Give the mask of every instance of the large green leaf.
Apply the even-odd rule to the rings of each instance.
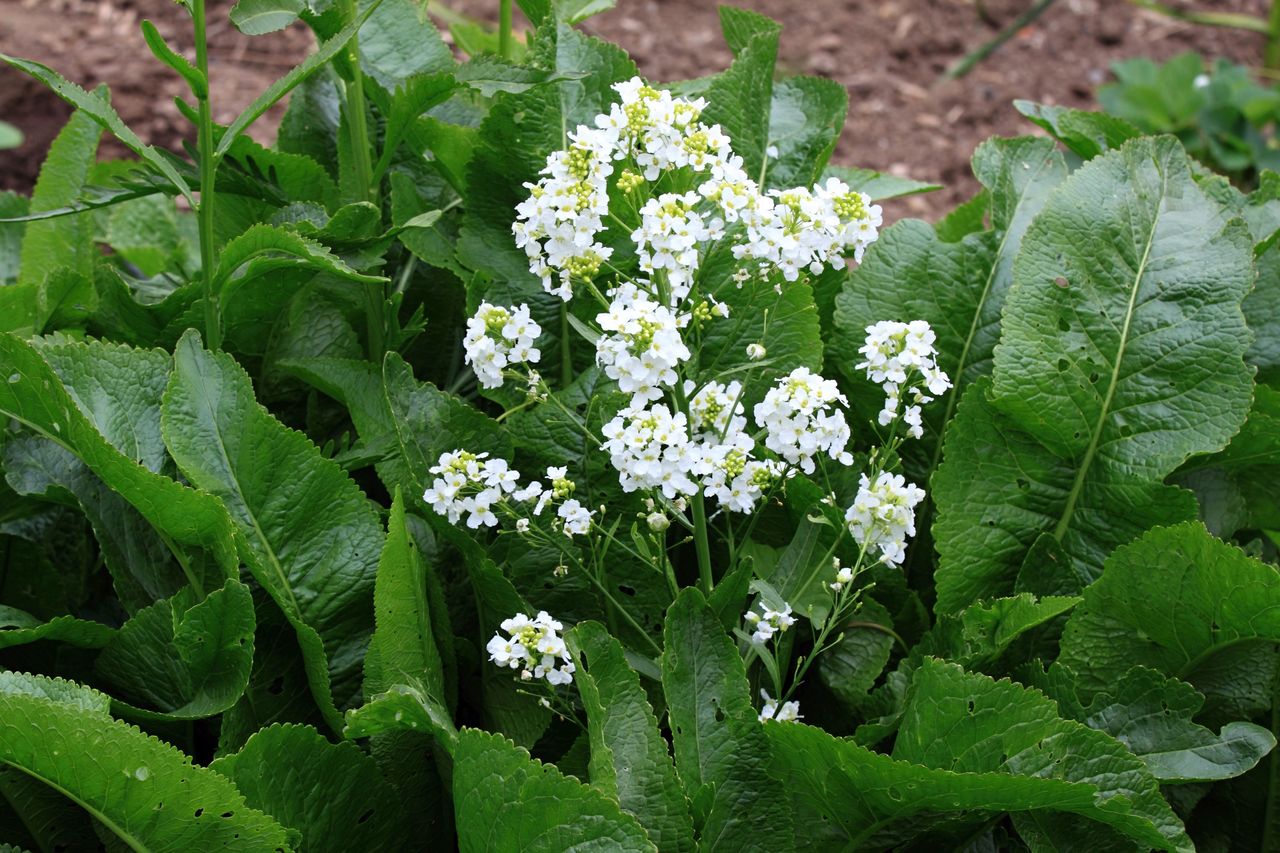
[[[412,76],[452,70],[455,64],[452,53],[444,43],[430,18],[410,0],[382,0],[381,4],[359,31],[360,60],[362,67],[383,87],[391,91]]]
[[[252,36],[261,35],[281,30],[296,20],[305,7],[304,0],[239,0],[230,13],[231,22],[243,33]]]
[[[49,361],[29,345],[8,334],[0,337],[0,411],[79,457],[107,487],[128,501],[172,546],[179,558],[187,560],[191,576],[208,589],[216,588],[238,568],[230,520],[224,507],[211,495],[188,488],[148,468],[144,461],[156,461],[149,443],[130,444],[136,425],[128,416],[145,397],[151,380],[145,378],[149,371],[137,367],[148,362],[151,356],[138,355],[133,370],[118,366],[135,361],[130,350],[101,345],[49,349]],[[51,361],[65,371],[71,362],[82,362],[66,385],[51,365]],[[124,396],[123,388],[139,382],[130,392],[139,396]],[[114,363],[122,374],[108,377]]]
[[[775,66],[781,25],[751,11],[721,6],[720,17],[725,38],[735,55],[730,68],[714,77],[704,94],[708,102],[702,118],[707,124],[719,124],[731,139],[734,152],[743,158],[743,167],[749,176],[763,182],[766,176],[767,150],[771,144],[770,133]]]
[[[316,701],[337,732],[342,726],[334,706],[349,704],[360,692],[360,670],[372,623],[371,593],[383,536],[373,508],[354,482],[303,435],[285,428],[255,401],[251,380],[230,356],[204,351],[197,333],[190,332],[177,345],[172,376],[164,398],[162,428],[169,451],[190,482],[221,497],[236,523],[241,554],[257,582],[268,592],[297,631]]]
[[[1056,190],[1025,235],[1004,311],[1001,344],[997,347],[989,402],[971,391],[945,444],[946,456],[933,485],[940,513],[934,532],[941,561],[936,577],[939,609],[953,612],[976,600],[1009,591],[1029,547],[1041,533],[1056,539],[1082,578],[1096,577],[1107,554],[1149,525],[1187,518],[1185,492],[1159,489],[1160,482],[1191,455],[1220,450],[1246,419],[1252,382],[1242,357],[1250,339],[1239,306],[1252,281],[1251,240],[1243,223],[1228,219],[1192,180],[1186,156],[1173,139],[1138,139],[1088,162]]]
[[[1142,760],[1150,773],[1164,784],[1229,779],[1252,769],[1275,745],[1276,737],[1266,729],[1248,722],[1229,722],[1218,734],[1192,721],[1204,703],[1204,697],[1188,684],[1142,666],[1134,667],[1083,705],[1076,696],[1074,675],[1060,664],[1049,671],[1056,684],[1050,692],[1066,715],[1114,737]]]
[[[216,759],[208,768],[228,778],[243,794],[247,802],[301,835],[301,849],[317,853],[332,851],[405,849],[409,841],[404,835],[404,807],[373,761],[352,743],[329,743],[316,730],[306,726],[276,725],[255,733],[239,752]]]
[[[462,729],[454,753],[453,789],[459,850],[465,853],[502,850],[539,851],[652,851],[656,849],[639,824],[602,793],[561,774],[555,767],[531,759],[528,753],[501,736],[473,729]]]
[[[1154,530],[1110,556],[1101,578],[1084,591],[1084,600],[1068,621],[1063,635],[1060,662],[1077,673],[1083,698],[1107,690],[1136,664],[1188,682],[1207,697],[1206,717],[1218,721],[1246,719],[1271,707],[1273,680],[1280,665],[1275,646],[1280,640],[1280,573],[1212,536],[1197,522]]]
[[[958,666],[926,657],[911,689],[907,709],[891,756],[880,754],[803,724],[769,723],[764,727],[773,747],[773,774],[784,781],[799,809],[797,818],[808,817],[797,841],[809,841],[808,849],[881,850],[916,840],[926,847],[931,833],[947,839],[960,829],[964,838],[1003,812],[1064,811],[1107,824],[1146,849],[1192,851],[1193,846],[1142,763],[1111,737],[1059,716],[1053,701],[1013,683],[966,673]]]
[[[76,111],[51,145],[31,198],[30,211],[34,213],[66,206],[77,200],[89,178],[89,174],[95,162],[102,127],[83,111]],[[56,269],[67,268],[87,277],[91,276],[96,250],[93,241],[92,216],[82,214],[28,224],[22,246],[18,280],[18,286],[39,287]]]
[[[253,658],[255,622],[252,597],[247,586],[231,578],[226,585],[200,601],[190,588],[135,614],[106,645],[95,664],[97,673],[118,697],[134,705],[124,711],[145,718],[159,716],[183,719],[210,717],[232,706],[248,685]]]
[[[291,834],[263,813],[248,806],[239,791],[221,775],[192,764],[191,759],[174,748],[126,724],[112,720],[103,709],[67,703],[47,687],[53,680],[40,679],[37,688],[12,690],[0,683],[0,761],[59,791],[89,813],[124,844],[134,851],[188,851],[220,848],[288,851],[293,845]]]
[[[664,631],[662,673],[677,770],[693,803],[701,804],[700,850],[780,850],[792,844],[791,814],[782,790],[766,776],[770,751],[749,696],[745,673],[739,653],[700,592],[692,588],[682,591],[669,610]]]
[[[659,850],[694,851],[693,827],[689,808],[664,738],[637,676],[627,662],[622,645],[597,622],[579,623],[566,637],[578,668],[574,678],[587,712],[591,749],[590,772],[592,784],[618,801],[623,810],[635,816]]]

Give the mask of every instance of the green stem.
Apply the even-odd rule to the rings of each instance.
[[[1264,52],[1264,66],[1267,71],[1275,71],[1280,70],[1280,0],[1273,0],[1270,8],[1268,24],[1269,30],[1267,37],[1267,41]]]
[[[699,584],[705,597],[710,595],[714,587],[709,546],[708,526],[703,495],[701,490],[690,499],[694,525],[694,539],[699,571]]]
[[[499,25],[498,29],[499,55],[506,59],[512,59],[512,0],[499,0]]]
[[[205,334],[210,350],[221,349],[221,320],[215,278],[215,248],[214,217],[216,165],[212,114],[210,105],[205,0],[192,0],[192,10],[197,68],[205,82],[204,90],[196,92],[198,103],[198,148],[200,192],[197,216],[204,294]]]
[[[567,303],[562,303],[560,308],[561,316],[561,348],[561,388],[567,388],[572,383],[574,374],[572,364],[572,353]]]
[[[1017,18],[990,40],[969,53],[956,62],[944,72],[941,79],[957,79],[964,76],[1022,29],[1032,23],[1052,5],[1055,0],[1038,0]]]
[[[1276,849],[1277,824],[1280,824],[1280,761],[1280,757],[1274,749],[1268,759],[1268,786],[1262,832],[1262,842],[1259,846],[1260,850],[1271,851]],[[1271,730],[1273,734],[1280,733],[1280,676],[1273,680],[1273,694],[1271,712]]]

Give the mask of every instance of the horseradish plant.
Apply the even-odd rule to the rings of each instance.
[[[191,157],[139,147],[139,162],[97,162],[101,128],[126,136],[105,99],[19,61],[78,105],[31,197],[0,194],[0,849],[501,850],[1273,849],[1280,837],[1278,478],[1280,474],[1280,181],[1266,171],[1248,196],[1191,161],[1179,143],[1102,115],[1018,102],[1049,136],[988,140],[972,158],[980,193],[936,222],[880,222],[879,201],[928,186],[829,163],[847,103],[838,83],[776,74],[779,27],[752,12],[721,10],[732,65],[709,78],[647,85],[626,54],[571,27],[605,3],[523,0],[527,38],[452,21],[457,58],[409,1],[242,0],[232,18],[250,32],[301,18],[322,38],[317,54],[263,97],[293,93],[274,147],[200,121],[207,78],[194,61]]]
[[[711,533],[730,545],[720,575],[733,575],[761,511],[798,474],[817,477],[830,507],[838,500],[827,468],[854,466],[845,399],[837,383],[800,366],[769,381],[772,362],[762,340],[745,344],[746,365],[721,372],[702,342],[732,318],[703,267],[713,257],[727,262],[731,287],[768,286],[777,296],[762,310],[762,336],[786,289],[805,286],[801,278],[843,266],[846,252],[859,260],[881,226],[881,208],[834,176],[816,187],[765,190],[747,174],[721,126],[700,121],[707,101],[674,97],[635,78],[613,85],[619,100],[568,135],[568,146],[549,155],[541,176],[515,211],[514,237],[547,294],[594,305],[595,317],[574,327],[595,346],[595,362],[626,399],[595,428],[564,407],[535,367],[542,354],[533,344],[542,332],[526,304],[502,307],[484,302],[468,323],[465,357],[484,388],[499,388],[508,379],[526,390],[526,405],[553,406],[583,438],[588,452],[607,456],[623,493],[643,499],[642,524],[580,501],[577,484],[560,465],[527,482],[507,461],[459,447],[440,455],[423,498],[437,514],[473,529],[503,526],[535,549],[552,549],[561,556],[554,574],[581,573],[605,596],[614,612],[643,634],[638,622],[603,582],[610,548],[626,552],[676,596],[680,585],[669,551],[680,543],[669,530],[688,531],[695,545],[700,590],[715,594]],[[877,420],[884,442],[873,449],[822,565],[832,604],[813,620],[814,648],[789,674],[769,641],[795,624],[792,607],[764,580],[753,581],[761,600],[742,617],[750,635],[738,630],[749,655],[761,658],[779,700],[767,699],[760,717],[798,718],[791,697],[840,624],[858,610],[858,579],[869,563],[901,564],[923,491],[894,472],[900,442],[922,436],[921,406],[952,386],[935,361],[934,334],[926,322],[880,322],[868,327],[858,367],[885,390],[885,404]],[[541,611],[532,622],[524,612],[506,620],[487,646],[492,662],[555,686],[570,683],[574,669],[556,621]],[[835,554],[848,535],[858,556],[846,567]],[[610,241],[632,243],[616,252]],[[631,535],[616,536],[625,521]]]

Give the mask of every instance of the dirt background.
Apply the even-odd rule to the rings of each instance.
[[[1111,61],[1141,55],[1163,59],[1189,49],[1255,66],[1261,63],[1262,37],[1256,34],[1188,25],[1137,8],[1124,0],[1061,0],[962,80],[939,83],[940,74],[953,62],[992,37],[1031,4],[1025,0],[737,0],[784,23],[779,63],[785,71],[825,76],[845,84],[850,94],[849,119],[835,160],[943,184],[944,191],[897,201],[889,214],[935,216],[976,191],[967,160],[975,146],[988,136],[1027,133],[1033,129],[1010,106],[1015,97],[1080,107],[1092,106],[1096,87],[1107,80]],[[178,149],[190,133],[172,100],[185,91],[180,80],[152,58],[137,28],[142,19],[151,18],[171,44],[190,50],[188,15],[172,0],[0,0],[0,51],[45,62],[85,86],[109,83],[118,112],[146,141]],[[648,78],[660,81],[681,79],[723,69],[731,58],[720,37],[715,0],[619,0],[618,8],[587,21],[583,29],[625,47]],[[228,24],[229,0],[210,0],[210,57],[216,119],[225,122],[310,49],[311,37],[302,25],[250,40]],[[63,103],[23,75],[6,68],[0,70],[0,118],[19,126],[28,138],[22,148],[0,153],[0,189],[29,190],[49,142],[70,113]],[[1168,0],[1185,8],[1264,14],[1268,0]],[[449,0],[450,9],[481,19],[496,18],[497,0]],[[280,110],[255,127],[255,135],[268,142]],[[118,156],[123,150],[108,145],[105,153]]]

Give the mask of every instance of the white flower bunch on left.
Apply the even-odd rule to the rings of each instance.
[[[475,314],[467,322],[467,331],[464,340],[464,361],[472,366],[480,385],[485,388],[499,388],[504,382],[503,371],[510,366],[521,363],[532,365],[540,361],[541,352],[534,345],[541,332],[540,326],[531,319],[529,306],[525,303],[510,309],[482,302]]]

